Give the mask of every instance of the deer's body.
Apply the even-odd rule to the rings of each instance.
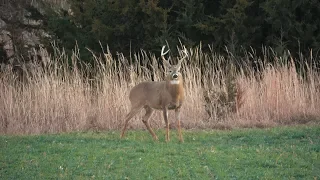
[[[148,106],[154,109],[162,110],[165,106],[166,107],[170,110],[174,109],[179,108],[181,107],[184,100],[184,94],[183,81],[180,77],[179,81],[175,81],[171,82],[170,80],[158,82],[143,82],[133,87],[130,93],[129,98],[131,102],[132,106]]]
[[[183,103],[184,99],[184,94],[183,79],[181,73],[179,72],[181,64],[181,62],[184,58],[179,61],[177,65],[172,65],[167,61],[165,60],[163,51],[164,46],[161,53],[165,66],[169,73],[167,75],[165,81],[155,82],[143,82],[133,87],[130,92],[129,97],[131,104],[131,109],[127,116],[126,115],[125,124],[120,137],[123,137],[125,133],[129,120],[143,108],[146,110],[146,113],[142,120],[153,137],[156,141],[158,139],[156,135],[153,131],[149,124],[149,119],[154,111],[154,109],[161,110],[163,111],[163,115],[166,126],[166,140],[169,141],[169,131],[168,110],[175,110],[177,125],[178,123],[178,128],[179,138],[181,142],[183,141],[180,124],[180,109]]]

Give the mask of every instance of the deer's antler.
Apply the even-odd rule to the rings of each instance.
[[[184,54],[184,56],[178,61],[181,62],[188,57],[188,53],[186,48],[185,47],[184,45],[184,49],[182,51]]]
[[[166,45],[162,46],[161,55],[161,56],[163,60],[163,61],[166,65],[167,67],[169,65],[170,67],[170,65],[169,61],[165,59],[164,55],[165,55],[171,50],[169,49],[165,52],[164,53],[165,46]]]
[[[187,58],[189,56],[186,48],[185,49],[185,45],[183,50],[180,50],[183,52],[184,56],[180,59],[178,61],[178,66],[180,67],[183,60]]]

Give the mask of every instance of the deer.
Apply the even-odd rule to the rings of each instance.
[[[186,49],[183,50],[184,56],[177,61],[179,62],[175,65],[171,65],[165,56],[170,50],[164,52],[165,46],[162,46],[161,55],[166,75],[164,81],[148,81],[142,82],[138,84],[132,88],[129,94],[129,99],[131,103],[131,108],[130,112],[126,115],[125,120],[124,126],[121,133],[120,138],[124,137],[129,121],[139,112],[143,109],[145,109],[145,114],[142,119],[142,123],[143,122],[155,141],[158,141],[158,137],[154,132],[149,123],[149,120],[155,109],[156,110],[162,110],[166,131],[166,142],[170,141],[169,132],[169,127],[170,125],[168,117],[168,110],[175,110],[175,117],[177,124],[178,134],[180,143],[184,141],[181,130],[180,115],[180,110],[184,101],[185,96],[183,82],[183,78],[180,72],[181,64],[188,56]]]

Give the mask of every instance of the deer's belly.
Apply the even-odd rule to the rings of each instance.
[[[171,110],[176,109],[181,107],[182,103],[178,102],[180,103],[171,103],[168,105],[167,106],[168,109]],[[152,107],[150,108],[162,110],[163,109],[163,105],[159,104],[160,105],[153,105],[149,104],[146,106]]]
[[[180,108],[182,104],[180,102],[178,103],[170,103],[168,107],[169,110]]]

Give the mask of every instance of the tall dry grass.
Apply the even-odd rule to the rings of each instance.
[[[140,82],[153,79],[159,81],[163,79],[164,73],[162,66],[158,64],[155,56],[143,51],[127,58],[120,54],[115,57],[107,50],[103,56],[93,56],[95,63],[91,66],[79,63],[80,56],[76,49],[70,59],[63,51],[56,49],[54,54],[50,55],[43,50],[38,52],[43,60],[30,60],[30,63],[24,64],[20,67],[20,73],[11,65],[2,66],[0,77],[0,134],[32,134],[65,132],[83,130],[103,130],[118,129],[122,126],[123,120],[130,107],[128,96],[130,89],[136,84]],[[298,72],[290,56],[264,55],[262,59],[251,53],[240,59],[235,58],[230,52],[225,58],[214,52],[208,53],[203,53],[200,47],[187,50],[190,55],[182,67],[185,80],[186,100],[182,108],[181,118],[185,128],[223,128],[246,127],[267,127],[281,125],[305,123],[314,123],[319,124],[320,114],[320,76],[311,65],[306,64],[309,70],[304,73]],[[160,111],[151,118],[151,125],[156,128],[165,127]],[[143,112],[130,121],[131,128],[144,128],[141,118]],[[260,64],[259,69],[254,69],[249,66],[239,66],[239,62],[250,63],[253,59]],[[271,59],[279,59],[273,65],[266,63]],[[169,115],[171,121],[175,121],[172,111]]]

